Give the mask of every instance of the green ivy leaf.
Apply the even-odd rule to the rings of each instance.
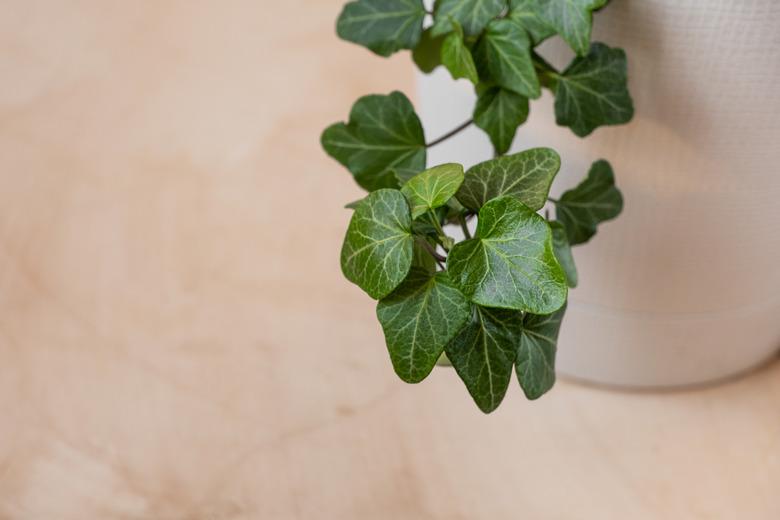
[[[475,84],[479,82],[479,79],[474,61],[470,51],[464,42],[464,37],[462,28],[456,21],[452,21],[453,31],[446,36],[442,45],[441,52],[441,60],[443,64],[449,71],[454,79],[464,78]]]
[[[426,378],[432,370],[447,344],[463,326],[470,316],[470,305],[460,291],[452,285],[446,272],[440,272],[433,275],[422,270],[412,269],[406,280],[391,294],[380,301],[377,307],[377,315],[384,332],[387,345],[394,368],[400,378],[409,383],[417,383]]]
[[[501,14],[506,5],[506,0],[437,0],[435,5],[434,16],[435,23],[432,29],[432,35],[439,35],[448,33],[451,29],[450,19],[452,18],[462,25],[466,35],[473,36],[481,33],[490,20]]]
[[[378,299],[385,297],[397,287],[406,278],[413,260],[413,239],[411,231],[411,219],[409,207],[403,194],[399,190],[381,189],[369,194],[354,212],[349,225],[341,252],[341,266],[345,277],[360,287],[373,298]]]
[[[514,197],[501,197],[490,201],[480,209],[475,238],[458,243],[451,250],[447,260],[447,265],[452,281],[473,302],[484,306],[522,310],[536,314],[548,314],[560,308],[566,300],[567,290],[566,277],[553,252],[550,227],[545,220]]]
[[[556,203],[556,217],[565,227],[570,245],[575,245],[586,242],[595,235],[599,223],[612,219],[618,216],[622,210],[623,204],[622,195],[615,185],[613,171],[609,163],[603,159],[593,163],[589,171],[586,179],[575,188],[564,193]]]
[[[463,167],[459,164],[447,163],[429,169],[413,177],[405,183],[401,190],[409,202],[413,220],[429,210],[444,206],[447,202],[458,190],[464,179]]]
[[[532,99],[538,98],[541,94],[539,80],[531,59],[531,42],[527,33],[516,21],[508,19],[499,19],[491,22],[477,44],[475,56],[478,73],[481,78],[491,80],[497,85]]]
[[[468,322],[445,348],[447,357],[464,383],[478,407],[485,413],[489,413],[496,409],[503,399],[508,387],[516,354],[517,344],[522,325],[522,313],[503,309],[492,309],[474,305]]]
[[[408,179],[425,169],[426,157],[425,139],[421,123],[411,103],[405,95],[399,92],[393,92],[388,95],[371,95],[362,97],[353,105],[348,124],[337,123],[324,130],[321,139],[322,146],[328,154],[348,168],[360,186],[369,191],[385,188],[398,188],[397,177]]]
[[[418,44],[423,30],[423,22],[426,12],[422,0],[358,0],[346,4],[337,21],[337,33],[340,38],[362,45],[381,56],[388,56],[401,49],[412,49]]]
[[[539,7],[539,16],[563,38],[578,55],[582,56],[588,53],[590,43],[592,24],[592,11],[604,5],[607,0],[536,0]]]
[[[411,269],[418,269],[433,275],[437,269],[437,265],[436,261],[430,253],[426,249],[422,242],[428,240],[422,236],[415,236],[413,251],[412,265]],[[427,242],[435,249],[435,243]]]
[[[489,160],[473,166],[466,172],[463,183],[456,196],[463,206],[476,211],[492,199],[507,195],[514,196],[535,212],[545,205],[551,184],[560,167],[560,157],[554,150],[547,148],[534,148],[518,153]]]
[[[556,258],[563,269],[566,275],[568,286],[572,288],[576,287],[578,282],[578,275],[576,266],[568,239],[565,227],[560,222],[554,221],[549,223],[552,231],[553,249]]]
[[[540,315],[528,314],[524,315],[522,330],[517,346],[516,365],[516,372],[518,380],[527,398],[533,400],[539,398],[553,387],[556,378],[555,371],[555,360],[559,330],[566,308],[565,304],[557,312],[547,315]]]
[[[555,30],[540,17],[540,13],[538,0],[510,0],[510,13],[509,17],[517,22],[526,29],[531,37],[533,44],[536,45],[555,34]]]
[[[587,57],[575,58],[563,73],[554,77],[555,109],[557,124],[570,127],[575,134],[581,137],[587,136],[598,126],[624,124],[633,118],[633,103],[627,87],[627,64],[625,52],[621,49],[609,47],[600,43],[594,43]]]
[[[435,37],[431,35],[431,28],[424,31],[418,44],[412,52],[412,57],[414,62],[421,71],[427,74],[431,72],[441,64],[441,51],[443,42],[445,38],[444,36]]]
[[[529,111],[528,98],[503,88],[493,87],[482,91],[479,95],[474,112],[473,118],[476,125],[487,133],[493,145],[497,155],[502,155],[508,151],[513,141],[518,127],[526,121]]]

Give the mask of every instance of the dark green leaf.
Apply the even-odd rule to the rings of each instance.
[[[548,314],[560,308],[566,300],[567,290],[566,277],[553,252],[551,230],[546,221],[514,197],[501,197],[490,201],[480,209],[475,238],[458,243],[450,252],[446,263],[453,283],[472,301],[483,306],[516,309],[538,314]]]
[[[423,31],[423,21],[426,14],[422,0],[359,0],[347,3],[337,21],[337,32],[340,38],[365,46],[380,56],[388,56],[401,49],[411,49],[417,46]]]
[[[412,53],[413,60],[419,69],[425,73],[430,73],[441,64],[441,52],[442,44],[444,40],[445,36],[432,37],[430,28],[424,31],[418,44],[414,49]]]
[[[428,169],[407,181],[401,189],[402,193],[407,197],[411,208],[412,218],[416,218],[428,211],[445,205],[449,199],[455,195],[462,183],[464,176],[463,168],[460,164],[448,163]]]
[[[537,0],[539,7],[539,16],[559,34],[571,47],[580,56],[587,54],[590,42],[592,25],[592,11],[605,4],[607,0]]]
[[[506,195],[513,196],[535,211],[541,208],[545,205],[551,184],[560,167],[560,157],[554,150],[547,148],[534,148],[518,153],[489,160],[471,167],[466,173],[463,184],[457,194],[457,198],[467,209],[478,210],[489,200]]]
[[[476,68],[470,51],[463,41],[463,31],[461,27],[457,22],[452,22],[454,31],[447,35],[443,43],[441,51],[441,60],[443,64],[449,71],[454,79],[464,78],[475,84],[479,82]]]
[[[578,275],[576,266],[568,239],[565,227],[558,221],[549,222],[552,232],[553,248],[556,258],[563,269],[566,275],[568,286],[572,288],[576,287],[578,282]]]
[[[522,312],[487,308],[474,305],[470,320],[445,348],[447,357],[464,383],[475,402],[483,412],[488,413],[496,409],[503,399],[510,381],[522,324]]]
[[[480,34],[490,20],[501,14],[506,5],[506,0],[437,0],[435,7],[434,15],[435,23],[432,29],[432,35],[440,35],[452,31],[450,20],[453,19],[463,26],[466,35],[471,36]]]
[[[555,382],[555,360],[559,330],[566,308],[566,304],[556,312],[548,315],[538,315],[528,314],[524,315],[522,331],[517,348],[516,367],[517,378],[527,398],[532,400],[538,398],[551,389]]]
[[[321,139],[322,145],[327,153],[349,169],[359,184],[368,191],[384,188],[398,188],[397,177],[408,179],[425,169],[426,157],[425,139],[422,126],[411,103],[405,95],[399,92],[393,92],[388,95],[371,95],[360,98],[353,106],[348,124],[337,123],[324,130]]]
[[[516,21],[526,29],[531,37],[533,44],[536,45],[551,36],[555,34],[555,30],[541,18],[540,13],[538,0],[510,0],[510,18]]]
[[[463,295],[451,283],[446,272],[440,272],[433,275],[422,270],[412,269],[406,280],[391,294],[380,301],[377,307],[377,316],[382,325],[394,369],[401,379],[409,383],[421,382],[432,370],[447,344],[463,326],[470,316],[470,305]]]
[[[480,92],[473,115],[475,124],[486,132],[490,138],[495,150],[498,155],[506,153],[510,148],[518,127],[526,121],[529,111],[528,98],[503,88],[493,87]]]
[[[426,237],[416,236],[414,241],[412,265],[412,269],[420,269],[432,275],[437,271],[437,264],[435,258],[427,251],[423,242],[427,241]],[[428,242],[434,249],[436,244],[431,244]]]
[[[500,19],[491,22],[477,44],[475,55],[477,69],[481,78],[491,80],[497,85],[532,99],[538,98],[540,94],[540,86],[538,77],[531,58],[531,43],[527,32],[515,21],[508,19]]]
[[[613,172],[609,163],[603,159],[592,164],[586,179],[575,188],[564,193],[556,203],[556,217],[565,227],[570,245],[575,245],[586,242],[596,233],[598,224],[616,217],[622,212],[623,202],[622,195],[615,185]]]
[[[576,58],[562,74],[554,77],[555,109],[557,124],[570,127],[577,136],[584,137],[600,126],[621,124],[630,121],[633,116],[633,103],[627,87],[627,65],[625,53],[622,49],[612,48],[600,43],[594,43],[587,57]]]
[[[383,298],[395,289],[406,277],[413,261],[413,238],[411,232],[411,219],[409,207],[403,194],[399,190],[381,189],[369,194],[354,212],[347,231],[341,254],[341,266],[345,277],[360,287],[375,299]]]

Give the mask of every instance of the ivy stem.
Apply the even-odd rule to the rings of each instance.
[[[462,230],[466,239],[471,239],[472,237],[467,225],[466,220],[462,214],[458,216],[458,220]]]
[[[421,243],[425,249],[429,252],[438,263],[445,262],[447,257],[441,255],[437,253],[433,246],[426,240],[420,240],[419,243]]]
[[[560,201],[549,196],[547,200],[556,204]]]
[[[431,147],[436,145],[452,137],[467,128],[473,123],[473,119],[470,119],[453,130],[433,141],[427,144],[426,143],[426,147]]]
[[[432,210],[427,213],[430,221],[436,230],[438,235],[440,244],[445,251],[450,252],[445,240],[448,238],[444,232],[438,220]]]

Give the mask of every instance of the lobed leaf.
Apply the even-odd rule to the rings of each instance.
[[[524,96],[534,99],[541,95],[539,79],[533,65],[531,54],[531,42],[527,33],[516,21],[509,19],[499,19],[491,22],[478,42],[475,53],[476,64],[480,78],[491,81],[500,86]]]
[[[590,42],[592,26],[592,12],[605,4],[608,0],[536,0],[539,15],[542,20],[556,31],[571,47],[578,55],[582,56],[588,53]]]
[[[411,219],[409,207],[401,191],[390,189],[380,189],[369,194],[357,207],[352,215],[341,252],[341,268],[346,278],[360,287],[373,298],[378,299],[385,297],[404,281],[413,262],[413,239],[411,231]]]
[[[458,243],[450,251],[447,261],[447,268],[453,282],[472,302],[489,307],[516,309],[538,314],[552,313],[565,303],[567,292],[566,278],[552,251],[552,239],[550,227],[544,219],[515,198],[507,196],[491,200],[480,209],[475,238]]]
[[[466,299],[451,282],[446,272],[441,272],[434,274],[418,269],[412,269],[407,278],[393,293],[379,302],[377,308],[377,316],[383,328],[387,345],[394,368],[399,377],[410,384],[420,382],[428,376],[438,360],[448,342],[458,333],[470,316],[470,305]]]
[[[461,24],[467,36],[475,36],[482,32],[489,21],[501,14],[505,7],[505,0],[437,0],[434,10],[434,23],[432,30],[432,35],[441,35],[450,32],[451,28],[450,20],[453,19]]]
[[[611,48],[601,43],[594,43],[586,57],[576,57],[562,74],[555,77],[554,85],[556,121],[558,125],[567,126],[578,136],[583,137],[588,135],[599,126],[623,124],[631,120],[634,112],[633,105],[627,86],[627,65],[625,52],[621,49]]]
[[[539,4],[538,0],[510,0],[509,5],[510,12],[509,17],[520,24],[529,34],[534,46],[554,35],[556,31],[540,16]]]
[[[485,413],[489,413],[496,409],[505,396],[511,377],[512,368],[516,357],[517,346],[522,328],[523,314],[516,311],[488,308],[473,304],[469,321],[445,348],[446,355],[477,405]]]
[[[419,69],[426,74],[431,72],[441,64],[441,51],[443,42],[446,37],[442,36],[435,37],[431,35],[431,28],[424,31],[418,44],[412,51],[412,56],[413,60]]]
[[[465,44],[463,37],[464,37],[462,28],[457,22],[453,21],[452,24],[454,30],[445,37],[441,50],[441,59],[442,63],[449,71],[454,79],[464,78],[475,84],[479,82],[479,79],[474,61],[471,52]]]
[[[426,12],[422,0],[356,0],[346,4],[337,21],[337,33],[340,38],[362,45],[381,56],[388,56],[401,49],[412,49],[416,47],[423,31],[423,23]]]
[[[416,218],[428,211],[446,205],[450,198],[454,196],[464,179],[464,174],[462,165],[454,163],[447,163],[429,169],[408,180],[400,190],[406,196],[411,208],[412,219]]]
[[[502,155],[508,151],[513,141],[518,127],[526,121],[529,111],[528,98],[501,87],[494,87],[483,90],[479,95],[473,115],[474,123],[488,134],[497,155]]]
[[[553,314],[543,315],[526,314],[523,319],[522,329],[517,345],[516,364],[515,368],[518,380],[527,398],[532,400],[537,399],[552,388],[556,380],[555,369],[555,362],[557,343],[560,327],[566,308],[566,304]]]
[[[586,242],[595,235],[599,223],[612,219],[618,216],[622,210],[623,204],[622,195],[615,185],[613,172],[609,163],[603,159],[593,163],[589,171],[586,179],[575,188],[564,193],[556,203],[556,218],[565,227],[569,243],[575,245]]]
[[[399,92],[393,92],[388,95],[371,95],[362,97],[353,105],[348,123],[335,123],[322,133],[321,143],[327,153],[349,169],[360,186],[369,191],[385,188],[398,188],[398,178],[408,179],[425,169],[426,159],[425,137],[421,123],[411,103],[405,95]]]
[[[473,166],[466,172],[463,183],[456,196],[458,201],[470,210],[477,210],[492,199],[508,195],[513,196],[534,211],[538,210],[545,205],[551,184],[560,167],[560,157],[554,150],[547,148],[534,148],[518,153],[489,160]]]

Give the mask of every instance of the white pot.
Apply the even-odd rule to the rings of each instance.
[[[747,371],[774,355],[780,345],[780,49],[780,1],[752,0],[741,2],[702,0],[617,0],[595,16],[594,39],[627,50],[630,86],[637,113],[629,125],[600,128],[583,140],[555,124],[551,95],[531,103],[531,118],[519,131],[512,151],[545,145],[560,151],[563,165],[553,188],[554,195],[579,183],[593,160],[606,157],[612,164],[625,199],[625,210],[618,220],[602,225],[593,241],[574,249],[581,285],[570,293],[570,304],[559,341],[558,372],[593,382],[638,387],[663,387],[705,383]],[[419,76],[418,108],[429,138],[436,137],[470,118],[474,100],[473,88],[465,81],[454,82],[441,67],[430,76]],[[475,127],[430,150],[429,165],[454,161],[470,165],[491,157],[490,141]],[[572,55],[561,41],[550,41],[540,51],[553,63],[562,68]]]

